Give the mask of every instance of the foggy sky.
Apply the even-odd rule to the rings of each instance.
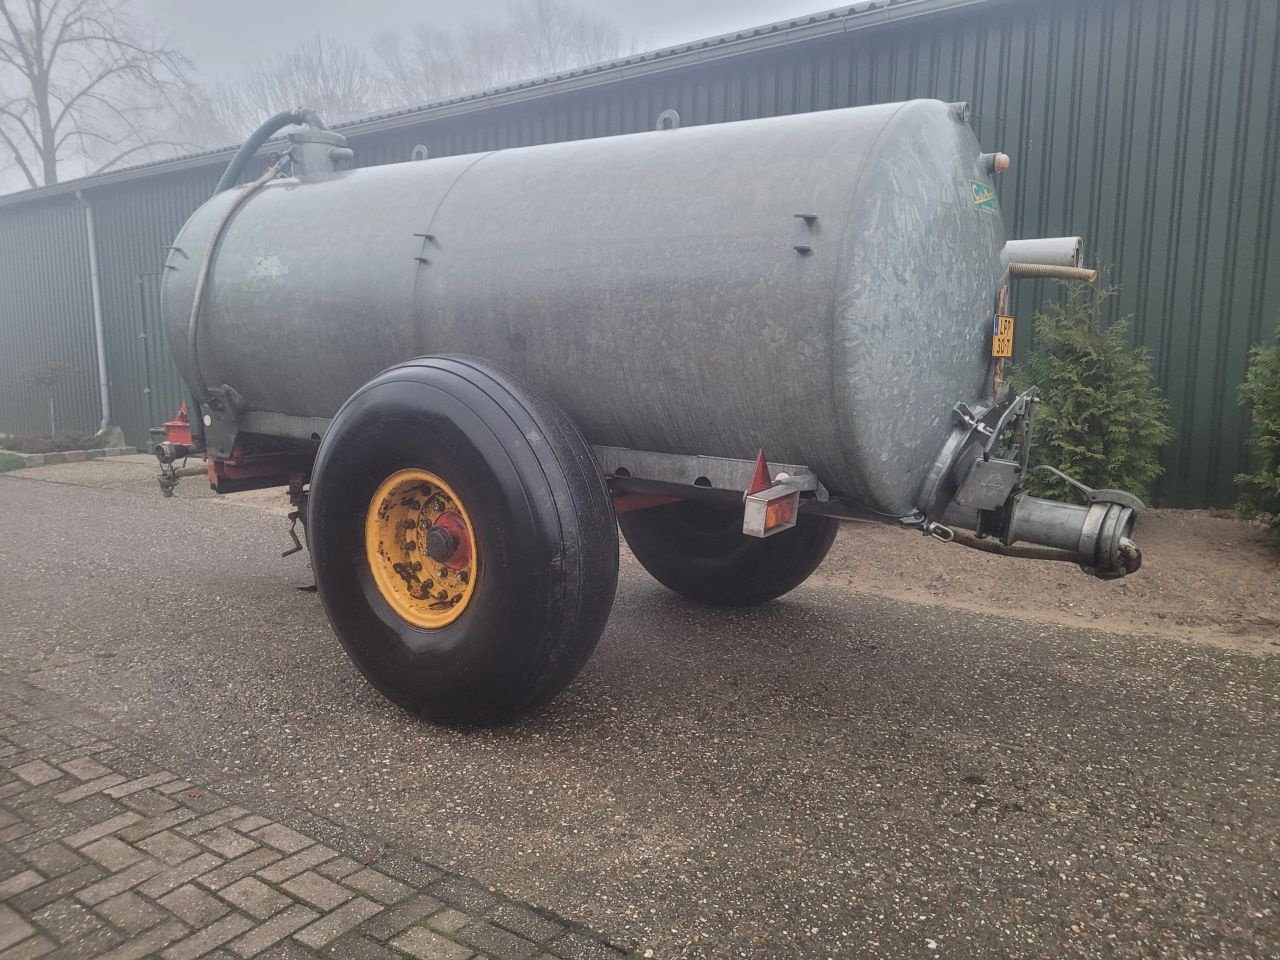
[[[503,15],[508,0],[246,0],[135,0],[135,9],[195,61],[197,73],[206,78],[224,76],[246,66],[276,49],[291,46],[298,37],[325,34],[364,44],[380,33],[423,20],[448,29],[465,22]],[[640,49],[648,50],[829,9],[840,5],[832,0],[579,0],[580,4],[615,23],[626,37],[635,37]]]

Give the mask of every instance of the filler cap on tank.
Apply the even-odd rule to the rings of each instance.
[[[348,147],[346,138],[330,130],[309,127],[288,134],[293,160],[293,175],[302,178],[333,173],[349,168],[354,152]]]

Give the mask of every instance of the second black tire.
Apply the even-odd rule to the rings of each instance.
[[[743,507],[699,501],[686,501],[620,514],[619,527],[636,558],[658,582],[690,600],[716,606],[752,606],[772,600],[796,588],[818,568],[833,543],[840,522],[832,518],[802,514],[795,528],[761,539],[742,534]]]

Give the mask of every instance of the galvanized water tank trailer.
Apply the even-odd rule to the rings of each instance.
[[[752,457],[761,446],[776,461],[809,464],[830,488],[894,515],[909,512],[929,464],[951,428],[950,409],[958,399],[977,404],[990,390],[989,330],[1002,275],[1003,226],[996,206],[976,206],[972,183],[989,183],[978,143],[957,110],[935,101],[914,102],[583,141],[377,167],[272,183],[238,213],[225,232],[199,329],[199,359],[206,384],[234,386],[252,410],[328,418],[362,383],[396,360],[424,354],[462,353],[486,357],[553,397],[592,443],[682,454]],[[170,343],[185,344],[197,264],[234,190],[204,205],[179,234],[163,290]],[[178,365],[192,379],[192,356],[180,349]]]
[[[328,426],[343,405],[386,368],[414,357],[464,355],[494,364],[507,392],[545,394],[566,424],[583,436],[554,456],[594,457],[612,495],[651,508],[624,515],[623,528],[641,560],[667,584],[701,599],[741,602],[776,595],[806,577],[829,546],[830,516],[893,517],[942,537],[958,524],[1008,545],[1034,527],[1037,539],[1108,575],[1136,566],[1136,553],[1122,555],[1133,512],[1103,497],[1101,509],[1032,502],[1021,489],[1027,444],[1009,438],[1026,427],[1031,398],[998,398],[990,341],[1008,267],[1003,226],[992,182],[994,154],[983,154],[961,105],[914,101],[347,170],[342,138],[321,129],[294,137],[295,175],[219,193],[189,219],[168,257],[163,300],[168,336],[183,375],[198,395],[214,461],[243,465],[278,450],[296,459],[324,434],[312,484],[312,544],[325,593],[322,498],[335,436]],[[742,493],[760,449],[772,464],[765,485],[790,498],[801,527],[759,541],[743,538]],[[362,649],[352,655],[393,697],[431,716],[470,717],[472,712],[433,681],[425,698],[389,679],[383,652]],[[736,597],[688,583],[701,575],[669,556],[692,550],[723,560],[720,581],[751,582],[751,563],[783,570],[777,581]],[[468,519],[435,540],[458,547],[485,522],[461,507],[468,495],[447,481],[447,457],[430,472],[448,510],[394,521],[439,528],[444,514]],[[342,574],[372,582],[371,609],[415,620],[378,575],[377,546],[370,540],[367,566]],[[712,548],[679,525],[733,534]],[[398,590],[411,547],[400,537],[392,582]],[[468,377],[446,361],[425,379]],[[440,626],[427,616],[415,628],[448,631],[470,610]],[[325,598],[341,635],[344,603]]]

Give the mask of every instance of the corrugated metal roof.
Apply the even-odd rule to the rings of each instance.
[[[630,56],[564,72],[374,114],[332,125],[350,137],[374,133],[431,119],[445,117],[627,79],[786,44],[974,6],[1016,0],[866,0],[864,2]],[[239,145],[232,145],[126,167],[93,176],[72,179],[53,185],[0,196],[0,207],[32,202],[69,192],[229,161]]]

